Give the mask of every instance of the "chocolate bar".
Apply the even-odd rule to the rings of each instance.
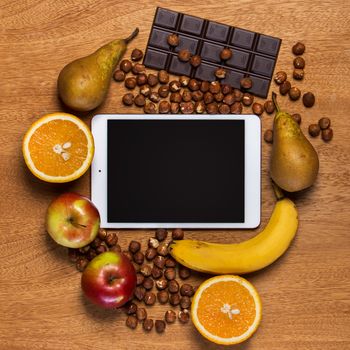
[[[229,84],[235,88],[240,88],[240,80],[244,77],[250,77],[253,83],[252,88],[246,91],[266,99],[281,43],[281,39],[216,22],[158,7],[156,11],[148,42],[143,64],[147,67],[159,70],[163,69],[174,75],[184,75],[201,80],[212,81],[216,80],[215,72],[218,67],[226,69],[226,77],[220,82]],[[183,49],[188,49],[192,55],[201,55],[202,62],[196,69],[188,62],[183,62],[178,59],[178,52]],[[175,33],[179,36],[179,45],[175,47],[170,46],[167,41],[168,36]],[[229,60],[225,61],[220,59],[220,52],[225,48],[230,48],[233,54]]]

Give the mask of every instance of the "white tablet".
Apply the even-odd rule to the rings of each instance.
[[[260,119],[254,115],[122,115],[105,114],[95,116],[92,121],[92,131],[95,142],[95,156],[92,164],[91,185],[92,200],[98,208],[101,216],[101,226],[107,228],[253,228],[260,224],[261,190],[261,128]]]

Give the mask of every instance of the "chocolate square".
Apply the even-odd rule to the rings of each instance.
[[[228,84],[235,88],[240,88],[240,81],[244,76],[244,74],[243,73],[227,69],[226,70],[226,77],[221,82],[225,84]]]
[[[237,28],[235,28],[234,31],[231,42],[233,45],[248,49],[252,49],[253,43],[254,41],[255,33],[253,32]]]
[[[202,47],[200,55],[203,60],[207,60],[212,62],[216,62],[216,63],[220,62],[220,54],[224,46],[221,46],[206,42],[205,41]]]
[[[214,22],[209,22],[206,32],[206,38],[217,41],[218,42],[226,42],[229,31],[229,26]]]
[[[179,14],[176,12],[172,11],[162,8],[158,8],[157,12],[155,17],[154,24],[159,25],[159,26],[168,28],[175,29],[177,20]]]
[[[148,67],[161,70],[166,68],[166,63],[168,55],[169,54],[161,52],[148,48],[146,53],[144,59],[143,63]]]
[[[258,74],[264,75],[268,77],[272,75],[274,67],[275,61],[271,59],[256,55],[254,58],[253,63],[251,68],[251,72]]]
[[[277,38],[261,34],[258,41],[257,47],[257,51],[266,54],[274,56],[276,56],[279,50],[281,40]]]
[[[261,97],[266,98],[268,93],[270,82],[270,80],[269,79],[265,79],[253,76],[250,76],[250,77],[252,81],[252,88],[247,91],[259,97]]]
[[[173,55],[171,58],[171,59],[168,71],[171,73],[179,75],[183,75],[190,76],[191,70],[191,66],[189,62],[183,62],[179,60],[177,56]]]
[[[246,52],[233,49],[232,50],[233,54],[231,58],[230,59],[226,61],[226,63],[228,66],[244,70],[248,69],[247,68],[250,56],[250,54]]]
[[[180,28],[180,31],[192,34],[199,35],[201,34],[202,29],[204,21],[204,20],[200,18],[187,15],[183,15],[183,17]]]
[[[196,52],[198,44],[198,40],[181,35],[179,35],[179,44],[176,48],[175,46],[175,52],[178,52],[183,49],[187,49],[193,56]]]
[[[207,64],[203,63],[196,69],[195,78],[205,81],[212,81],[216,80],[215,73],[215,71],[217,68],[218,67]]]
[[[169,46],[167,42],[167,38],[169,34],[169,32],[163,31],[159,29],[153,28],[153,29],[150,35],[149,44],[147,45],[164,49],[169,49]]]

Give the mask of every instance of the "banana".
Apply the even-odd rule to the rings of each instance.
[[[261,269],[271,264],[276,260],[287,250],[297,231],[298,223],[298,213],[295,205],[289,198],[284,198],[276,192],[278,198],[267,226],[261,232],[251,239],[239,243],[229,244],[221,244],[192,240],[188,240],[174,241],[169,247],[171,255],[180,263],[189,268],[197,271],[214,274],[243,274],[253,272]]]

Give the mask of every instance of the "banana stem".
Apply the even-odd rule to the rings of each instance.
[[[274,190],[277,200],[280,200],[284,198],[284,194],[281,188],[273,181],[272,182],[273,190]]]
[[[278,114],[280,111],[279,104],[278,106],[277,100],[277,96],[275,92],[272,92],[272,100],[274,104]]]
[[[132,40],[137,36],[139,32],[139,28],[137,26],[133,32],[132,32],[130,36],[124,39],[125,42],[128,43]]]

